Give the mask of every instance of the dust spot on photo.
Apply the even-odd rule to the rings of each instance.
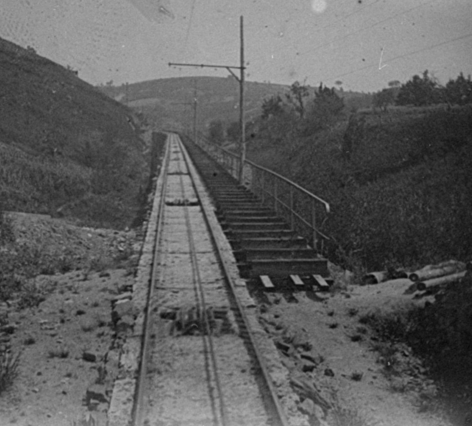
[[[156,22],[162,22],[168,19],[174,19],[175,17],[172,11],[171,4],[170,0],[128,0],[145,18],[151,21]]]

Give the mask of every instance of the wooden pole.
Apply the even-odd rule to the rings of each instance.
[[[245,125],[244,118],[244,87],[245,83],[244,58],[244,43],[243,20],[243,15],[240,18],[240,35],[241,39],[240,52],[240,114],[240,159],[239,180],[241,184],[243,183],[244,165],[246,157]]]
[[[196,82],[195,80],[194,95],[194,114],[193,127],[194,139],[194,143],[198,144],[197,143],[197,97]]]

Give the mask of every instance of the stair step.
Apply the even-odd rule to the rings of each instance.
[[[235,210],[228,212],[221,212],[227,219],[235,219],[240,218],[246,220],[246,219],[251,220],[258,220],[262,219],[266,220],[270,220],[277,217],[275,213],[269,210],[262,208],[258,209],[248,210]]]
[[[293,275],[314,274],[327,277],[329,273],[326,259],[273,259],[269,260],[256,260],[248,262],[242,262],[238,263],[238,267],[251,277],[256,277],[262,275],[267,275],[278,278]]]
[[[277,216],[264,216],[266,215],[256,216],[233,215],[224,215],[225,220],[229,223],[268,223],[273,222],[282,223],[286,224],[282,220],[278,220]]]
[[[316,255],[315,251],[311,248],[300,247],[286,248],[245,248],[244,250],[246,254],[247,259],[251,260],[262,259],[311,259]]]
[[[281,237],[277,238],[265,237],[255,237],[251,238],[249,237],[242,240],[233,240],[230,238],[229,240],[231,244],[237,246],[242,247],[249,250],[254,249],[264,249],[291,248],[298,247],[303,248],[307,247],[307,243],[305,239],[301,237]]]
[[[232,229],[228,230],[228,234],[232,237],[242,240],[246,239],[267,237],[271,238],[282,237],[287,237],[295,235],[293,231],[287,230],[238,230]]]
[[[273,231],[282,230],[288,230],[288,225],[283,222],[264,222],[260,223],[256,222],[228,222],[230,229],[235,230],[262,230],[260,231],[269,230],[275,230]]]

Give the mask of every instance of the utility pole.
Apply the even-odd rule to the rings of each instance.
[[[193,126],[194,140],[196,144],[197,142],[197,95],[196,80],[194,80],[194,119]]]
[[[240,86],[240,148],[240,157],[239,180],[242,184],[243,178],[244,163],[246,158],[245,124],[244,119],[244,93],[245,77],[244,54],[244,45],[243,22],[243,16],[240,16],[240,66],[213,65],[207,64],[198,64],[176,63],[169,63],[169,66],[184,66],[206,68],[226,68],[234,78],[239,82]],[[240,74],[239,78],[232,70],[235,69],[240,69]]]
[[[195,111],[196,109],[196,103],[188,102],[177,102],[172,104],[173,105],[183,105],[187,107],[194,105],[193,106]],[[191,127],[192,127],[190,123],[188,123],[188,132],[190,135]],[[194,112],[194,121],[193,126],[195,129],[195,120],[196,112]],[[185,117],[186,116],[186,112],[184,112]],[[184,125],[185,127],[185,124]]]
[[[246,159],[246,151],[245,128],[244,105],[245,74],[244,69],[244,44],[243,21],[243,15],[240,18],[240,77],[240,130],[240,158],[239,181],[243,185],[244,164]]]

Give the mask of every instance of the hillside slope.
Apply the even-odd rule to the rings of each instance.
[[[131,223],[138,207],[137,198],[141,187],[146,187],[149,169],[144,156],[145,146],[134,123],[131,111],[78,78],[74,72],[38,55],[31,49],[27,50],[0,38],[0,198],[3,209],[66,216],[90,225],[125,227]]]
[[[276,142],[265,139],[263,131],[250,145],[249,158],[289,177],[330,202],[333,210],[323,229],[332,239],[328,244],[330,258],[350,268],[363,267],[380,270],[388,266],[416,267],[453,258],[468,261],[471,255],[471,222],[472,178],[470,164],[472,160],[472,109],[466,106],[448,111],[439,109],[398,108],[384,115],[368,113],[358,114],[357,127],[350,127],[346,119],[342,119],[328,128],[309,136],[286,135]]]

